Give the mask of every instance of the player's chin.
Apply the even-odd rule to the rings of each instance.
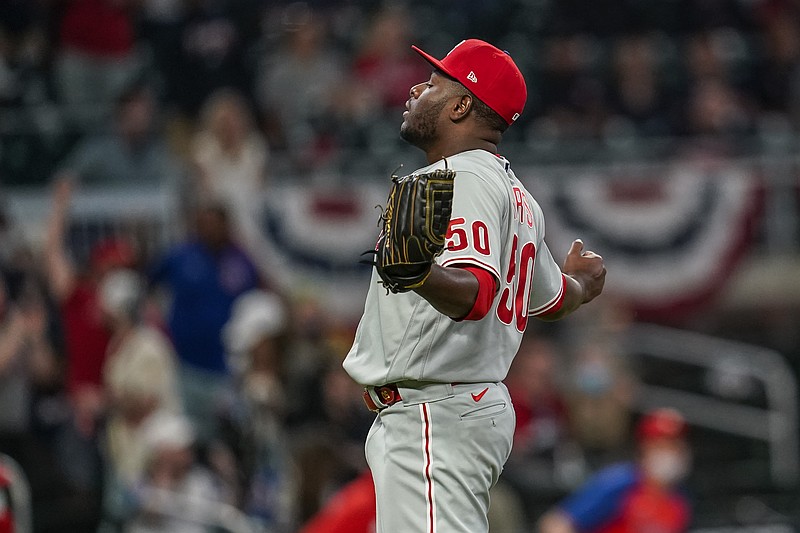
[[[420,127],[407,120],[401,124],[400,133],[400,138],[412,145],[423,149],[430,144],[431,138],[431,132],[424,128],[420,128]]]
[[[400,131],[400,137],[405,140],[408,140],[409,136],[410,127],[409,123],[405,120],[401,123],[399,133]]]

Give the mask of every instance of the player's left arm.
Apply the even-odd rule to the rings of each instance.
[[[564,282],[564,295],[560,308],[556,311],[537,317],[545,321],[553,321],[561,319],[572,313],[582,305],[591,301],[601,293],[603,288],[606,274],[603,258],[594,252],[585,250],[582,240],[576,239],[572,244],[565,260],[562,270]]]
[[[494,182],[472,171],[459,171],[454,188],[453,208],[446,240],[445,250],[438,262],[433,264],[430,275],[421,287],[414,289],[416,293],[424,298],[438,311],[455,320],[478,320],[488,313],[498,288],[498,274],[500,267],[497,253],[501,240],[496,229],[502,227],[502,210],[506,197]]]
[[[480,275],[473,270],[453,266],[445,267],[433,263],[430,275],[423,285],[416,290],[417,294],[423,297],[438,311],[453,319],[462,319],[472,313],[480,299],[480,295],[485,293],[487,289],[482,282]],[[492,287],[495,279],[489,275]],[[494,292],[491,286],[492,297]]]

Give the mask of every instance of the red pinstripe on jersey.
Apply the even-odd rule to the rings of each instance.
[[[432,426],[427,403],[419,404],[422,421],[424,465],[423,471],[426,488],[425,492],[427,509],[426,516],[427,524],[426,531],[429,533],[436,533],[436,523],[434,493],[434,486],[432,472]]]
[[[557,312],[563,304],[565,293],[566,295],[566,279],[562,273],[562,281],[560,290],[554,299],[542,306],[536,309],[530,310],[529,316],[545,316],[549,314]]]

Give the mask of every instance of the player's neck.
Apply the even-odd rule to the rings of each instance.
[[[463,139],[458,142],[445,142],[426,151],[426,155],[427,161],[431,164],[442,159],[464,152],[474,150],[484,150],[492,154],[497,154],[497,144],[485,139],[472,139],[468,142],[464,142]]]

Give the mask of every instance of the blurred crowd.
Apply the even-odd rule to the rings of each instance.
[[[363,439],[373,416],[362,405],[359,387],[344,374],[340,362],[352,336],[346,326],[332,321],[314,301],[290,301],[260,273],[249,253],[238,243],[229,209],[220,201],[201,195],[187,207],[187,236],[146,260],[132,237],[124,235],[97,240],[85,260],[76,260],[67,238],[74,181],[63,177],[52,187],[52,206],[41,248],[11,238],[13,224],[5,225],[0,292],[0,452],[17,460],[31,485],[35,531],[208,531],[210,526],[233,527],[224,522],[234,508],[267,531],[294,531],[336,487],[364,470]]]
[[[667,1],[489,0],[260,2],[255,0],[7,0],[0,3],[0,179],[3,185],[47,184],[51,207],[41,243],[25,242],[19,221],[0,215],[0,451],[19,461],[31,483],[36,532],[195,532],[214,524],[236,531],[233,508],[270,533],[296,532],[343,486],[364,473],[363,440],[374,416],[363,405],[359,388],[340,368],[355,327],[328,312],[310,295],[297,299],[271,277],[253,216],[271,180],[350,168],[402,148],[396,132],[409,87],[429,76],[428,67],[410,52],[414,42],[441,56],[459,38],[480,37],[509,49],[527,76],[530,96],[526,111],[507,136],[533,147],[572,140],[699,135],[735,139],[765,132],[796,132],[800,123],[800,2],[789,0],[671,0]],[[576,487],[592,472],[631,454],[632,396],[637,382],[622,341],[632,316],[612,298],[578,319],[585,334],[579,338],[555,326],[530,329],[508,378],[518,417],[514,451],[496,497],[495,531],[516,531],[521,521],[534,521],[537,507]],[[97,239],[85,255],[69,247],[70,212],[76,189],[132,186],[180,190],[182,238],[166,249],[146,250],[133,234]]]
[[[87,166],[95,154],[109,150],[121,162],[139,165],[136,174],[106,171],[104,180],[123,183],[181,178],[174,166],[165,171],[171,155],[186,164],[203,164],[199,178],[207,182],[217,172],[227,172],[235,157],[238,185],[253,185],[250,173],[262,170],[268,157],[274,174],[297,176],[333,169],[358,168],[359,163],[403,148],[395,133],[409,86],[428,76],[428,67],[409,50],[413,42],[442,56],[459,38],[481,37],[509,50],[527,77],[530,95],[526,109],[506,140],[539,149],[564,142],[716,135],[731,140],[791,134],[800,127],[800,8],[795,0],[670,0],[662,2],[620,1],[480,0],[262,2],[248,0],[9,0],[0,5],[0,105],[4,111],[2,169],[5,183],[43,183],[66,160]],[[85,179],[101,179],[97,171]]]
[[[374,416],[363,403],[360,388],[344,372],[340,364],[352,341],[355,325],[328,313],[311,296],[299,299],[264,275],[243,241],[230,209],[214,196],[203,195],[201,182],[186,209],[186,235],[170,246],[146,258],[133,237],[124,234],[97,240],[84,260],[77,260],[67,237],[75,181],[63,176],[51,188],[51,207],[41,248],[13,239],[14,223],[6,221],[0,268],[0,452],[17,460],[31,484],[35,532],[201,532],[216,527],[245,532],[227,519],[238,516],[268,533],[289,533],[301,530],[347,482],[365,479],[364,439]],[[580,338],[567,326],[532,327],[507,380],[519,418],[513,457],[495,497],[496,531],[514,531],[535,518],[542,505],[580,483],[589,473],[631,454],[632,399],[636,378],[628,363],[623,338],[633,316],[611,298],[575,326],[585,332]]]

